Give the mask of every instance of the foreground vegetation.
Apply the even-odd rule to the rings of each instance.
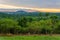
[[[43,16],[42,13],[39,13],[39,16],[20,16],[18,19],[17,15],[15,19],[14,20],[14,15],[10,16],[9,17],[10,13],[9,15],[4,15],[6,14],[1,15],[3,13],[0,14],[1,16],[0,17],[0,34],[51,34],[49,35],[56,34],[60,34],[60,17],[55,15],[49,15],[49,13],[45,13]]]
[[[53,36],[49,36],[47,35],[45,36],[39,36],[41,35],[37,36],[36,35],[34,36],[30,36],[32,35],[28,36],[2,36],[1,35],[0,40],[60,40],[60,36],[55,36],[57,35]]]

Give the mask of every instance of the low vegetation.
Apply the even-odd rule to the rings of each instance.
[[[29,35],[31,36],[14,36],[10,37],[6,36],[2,37],[1,35],[0,40],[60,40],[60,36],[47,36],[49,35],[45,36],[41,35],[43,36],[38,35],[40,36],[33,36]]]

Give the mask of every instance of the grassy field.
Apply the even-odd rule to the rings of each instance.
[[[0,36],[0,40],[60,40],[60,36],[46,36],[42,35],[44,36],[40,35],[42,36]]]

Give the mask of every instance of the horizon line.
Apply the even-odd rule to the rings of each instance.
[[[56,8],[38,8],[26,7],[16,6],[10,5],[0,4],[0,8],[3,9],[29,9],[37,11],[46,12],[60,12],[60,9]]]

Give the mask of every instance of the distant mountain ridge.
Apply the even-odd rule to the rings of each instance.
[[[25,16],[38,16],[40,12],[41,13],[42,13],[44,16],[46,12],[42,12],[29,9],[0,9],[0,12],[3,12],[4,14],[8,14],[11,15],[9,14],[15,15],[17,15],[22,16],[20,15]],[[60,16],[60,13],[58,12],[52,13],[54,12],[49,12],[49,15],[55,15],[55,14],[59,16]]]
[[[31,12],[35,12],[35,10],[27,9],[0,9],[0,12],[11,12],[22,11]]]
[[[47,12],[39,12],[39,11],[30,10],[30,9],[0,9],[0,15],[4,15],[5,16],[5,15],[8,15],[9,16],[10,15],[11,16],[11,15],[15,17],[18,16],[19,18],[20,16],[37,16],[37,17],[40,16],[39,13],[42,13],[42,16],[45,16],[45,13],[47,13]],[[53,13],[53,12],[49,12],[49,15],[56,15],[60,17],[60,13],[59,12]],[[8,10],[6,11],[6,10]],[[5,14],[5,15],[4,15]]]

